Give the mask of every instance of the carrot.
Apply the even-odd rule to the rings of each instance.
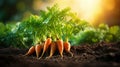
[[[52,42],[50,46],[50,53],[49,57],[46,58],[51,58],[55,52],[57,48],[56,43],[54,42]]]
[[[25,55],[30,55],[34,53],[35,51],[35,46],[31,46],[33,47],[30,47],[28,51]]]
[[[38,44],[35,46],[35,48],[37,59],[39,57],[40,53],[42,50],[43,46]]]
[[[63,56],[63,51],[64,47],[63,44],[63,40],[61,39],[60,41],[60,39],[56,41],[59,52],[61,56],[62,58]]]
[[[67,41],[65,42],[64,43],[64,50],[72,55],[70,56],[73,57],[73,55],[71,51],[70,50],[71,46],[69,42]]]
[[[43,47],[44,45],[42,54],[40,58],[42,57],[50,45],[52,41],[52,39],[51,38],[47,38],[47,39],[44,44]]]

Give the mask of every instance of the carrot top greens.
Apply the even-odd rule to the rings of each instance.
[[[53,39],[51,40],[62,39],[65,41],[69,40],[72,44],[89,43],[94,43],[103,41],[112,42],[116,41],[120,41],[120,34],[119,36],[120,31],[120,27],[118,26],[108,27],[108,25],[104,24],[99,25],[98,29],[90,25],[86,21],[82,20],[80,20],[76,13],[72,13],[69,8],[60,9],[58,6],[59,5],[55,5],[51,7],[47,7],[47,10],[42,10],[40,11],[40,15],[32,15],[28,18],[15,24],[6,24],[0,23],[0,28],[1,26],[0,33],[0,46],[6,46],[4,47],[10,46],[22,48],[27,48],[38,43],[42,43],[44,41],[49,37],[50,37]]]

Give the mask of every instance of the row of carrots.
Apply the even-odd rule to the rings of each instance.
[[[40,57],[41,58],[42,58],[44,54],[50,46],[50,53],[49,57],[46,58],[51,58],[57,49],[58,49],[59,53],[61,56],[62,58],[63,56],[63,51],[65,51],[71,54],[71,56],[73,56],[72,52],[70,50],[71,46],[69,42],[68,41],[68,40],[64,42],[63,41],[62,39],[59,39],[55,41],[51,41],[53,40],[51,38],[47,38],[43,45],[38,44],[34,46],[30,47],[30,48],[26,54],[24,55],[30,55],[34,53],[35,51],[36,53],[36,55],[38,59],[41,52],[42,51],[43,51]]]

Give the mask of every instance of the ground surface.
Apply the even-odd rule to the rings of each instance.
[[[70,55],[66,53],[64,53],[64,57],[62,60],[61,58],[58,54],[54,55],[51,59],[47,59],[41,58],[43,59],[37,59],[34,55],[30,56],[24,56],[24,55],[27,51],[29,49],[24,49],[10,48],[12,47],[6,48],[0,48],[0,67],[120,67],[120,42],[116,43],[99,43],[93,46],[94,45],[87,46],[89,45],[73,46],[72,45],[71,51],[73,52],[74,56],[72,57],[68,56]]]

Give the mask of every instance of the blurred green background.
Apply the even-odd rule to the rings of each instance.
[[[36,10],[39,8],[37,7],[38,5],[41,10],[44,6],[47,6],[46,3],[50,3],[50,0],[0,0],[0,22],[5,22],[3,23],[9,22],[13,22],[20,21],[20,20],[29,16],[30,16],[31,12],[33,14],[38,14],[39,12],[39,10]]]
[[[28,17],[32,14],[39,14],[39,10],[41,9],[45,9],[46,6],[48,6],[53,2],[55,1],[53,0],[0,0],[0,22],[5,22],[3,23],[12,22],[20,21],[24,18],[27,18]],[[107,12],[107,11],[102,15],[101,15],[102,17],[98,19],[101,19],[96,21],[98,24],[103,21],[109,25],[120,25],[120,8],[119,3],[120,5],[120,0],[115,0],[115,9],[111,11]]]
[[[83,43],[89,43],[89,44],[92,44],[92,43],[105,42],[109,43],[109,42],[119,42],[120,41],[120,7],[119,8],[120,0],[114,0],[115,5],[114,5],[114,9],[110,10],[107,10],[107,8],[105,10],[103,10],[103,13],[100,14],[101,17],[98,18],[98,17],[94,17],[93,15],[92,17],[94,17],[94,19],[93,20],[96,20],[96,18],[99,19],[95,23],[98,24],[96,26],[91,25],[89,23],[91,23],[91,22],[89,22],[83,19],[83,20],[81,20],[82,18],[80,16],[77,15],[81,12],[82,13],[81,11],[79,11],[77,12],[78,14],[74,13],[75,15],[73,15],[70,13],[70,14],[68,13],[67,15],[69,14],[69,16],[71,16],[71,20],[69,21],[69,19],[68,20],[64,20],[59,18],[63,18],[61,17],[62,15],[63,17],[69,18],[68,16],[66,16],[66,14],[63,9],[63,12],[59,10],[61,10],[61,6],[67,7],[63,5],[61,5],[59,4],[60,7],[60,9],[58,9],[56,7],[54,9],[52,7],[51,10],[50,10],[50,7],[53,6],[53,4],[55,4],[54,1],[57,1],[57,3],[60,3],[57,0],[0,0],[0,22],[2,22],[2,23],[0,23],[0,27],[2,28],[0,29],[0,46],[5,46],[5,47],[14,46],[14,47],[19,47],[19,48],[26,48],[26,47],[30,47],[31,45],[34,45],[34,43],[36,43],[36,41],[38,41],[40,36],[39,35],[42,35],[40,34],[41,30],[39,30],[41,28],[43,30],[48,28],[41,27],[36,25],[40,25],[42,23],[44,24],[44,22],[46,22],[46,20],[48,25],[52,27],[53,26],[53,24],[49,25],[49,23],[48,22],[53,22],[54,21],[56,24],[57,22],[61,22],[61,21],[68,22],[69,21],[72,26],[76,29],[74,29],[74,33],[72,33],[72,36],[70,37],[70,41],[72,45],[78,45]],[[60,2],[63,1],[64,3],[61,4],[65,4],[65,5],[68,4],[71,9],[71,11],[75,9],[72,9],[74,7],[75,8],[79,9],[79,7],[76,7],[78,5],[79,6],[80,0],[74,0],[74,1],[77,1],[74,3],[74,6],[73,6],[73,3],[71,1],[73,0],[59,0]],[[86,9],[89,9],[88,12],[89,12],[89,10],[92,10],[88,8],[85,8],[85,6],[89,6],[86,4],[86,1],[91,4],[90,2],[87,1],[90,1],[90,0],[82,0],[82,1],[85,1],[85,5],[82,7]],[[104,0],[104,1],[102,0],[102,3],[104,3],[105,6],[109,0]],[[50,11],[47,12],[46,10],[49,10],[45,8],[48,6]],[[63,25],[61,24],[61,26],[60,26],[60,24],[57,24],[58,26],[55,27],[61,27]],[[22,21],[23,19],[27,18],[27,21]],[[92,2],[97,3],[93,1],[97,1],[97,0],[91,0]],[[40,15],[40,10],[43,10],[43,12],[41,12],[41,15]],[[67,2],[71,2],[72,4],[69,4]],[[90,12],[87,17],[91,17],[91,16],[89,16]],[[113,6],[109,5],[110,8]],[[103,5],[98,5],[103,7]],[[15,23],[10,23],[10,22],[15,22]],[[16,22],[21,22],[21,23],[16,23]],[[107,1],[107,2],[104,3],[104,1]],[[36,18],[38,14],[38,18]],[[58,14],[55,14],[55,13],[58,13]],[[77,2],[78,4],[76,5]],[[71,8],[72,5],[73,7]],[[65,3],[64,1],[66,1]],[[65,11],[67,10],[65,9]],[[53,13],[55,11],[55,13]],[[83,14],[85,14],[84,12]],[[59,15],[61,16],[59,17]],[[100,23],[102,23],[101,25]],[[43,26],[42,24],[41,26]],[[67,27],[65,27],[67,29]],[[33,14],[33,15],[30,15]],[[52,29],[49,29],[52,30]],[[44,32],[41,32],[44,33]],[[68,29],[69,30],[69,28]],[[46,35],[47,36],[47,34]],[[42,37],[41,38],[42,39]]]

